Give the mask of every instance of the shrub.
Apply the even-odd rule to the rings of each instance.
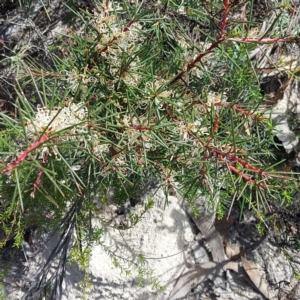
[[[257,68],[258,61],[251,55],[258,45],[296,42],[297,38],[277,27],[290,17],[285,6],[272,6],[269,14],[278,15],[266,30],[259,33],[262,20],[252,14],[253,0],[229,5],[229,1],[186,1],[183,7],[180,1],[148,1],[135,4],[126,0],[97,2],[93,11],[73,11],[83,25],[70,36],[62,38],[62,44],[51,46],[63,54],[55,59],[55,68],[46,70],[27,65],[24,59],[11,59],[11,64],[19,64],[20,71],[17,76],[17,96],[14,116],[1,111],[1,125],[0,148],[2,169],[0,173],[1,189],[0,223],[8,238],[13,231],[16,246],[20,246],[26,227],[46,225],[54,230],[61,228],[65,252],[61,256],[61,263],[65,262],[73,230],[77,232],[77,250],[73,253],[79,261],[78,254],[82,254],[83,268],[87,268],[90,247],[103,233],[104,228],[91,225],[91,218],[99,219],[99,213],[109,202],[106,194],[113,188],[115,204],[122,205],[130,198],[136,198],[151,179],[158,179],[167,196],[170,188],[177,190],[198,214],[194,201],[199,195],[207,195],[207,206],[215,207],[219,218],[227,214],[233,202],[238,200],[242,208],[247,205],[259,215],[269,211],[271,205],[279,205],[283,198],[282,185],[286,194],[291,194],[298,184],[290,174],[278,175],[274,170],[274,157],[271,150],[274,143],[272,122],[265,118],[260,106],[264,99],[260,87],[260,74]],[[237,16],[243,7],[250,11],[246,21]],[[151,201],[144,206],[147,211],[153,205]],[[137,215],[132,223],[140,219]]]

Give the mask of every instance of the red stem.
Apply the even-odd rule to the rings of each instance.
[[[33,190],[30,195],[31,198],[35,198],[35,193],[41,181],[41,178],[43,174],[43,170],[40,170],[38,173],[38,174],[37,178],[33,185]]]
[[[229,0],[224,0],[224,11],[222,23],[221,30],[221,38],[224,38],[225,36],[225,30],[227,21],[227,17],[229,10]]]
[[[152,129],[149,127],[136,125],[132,125],[130,126],[136,130],[141,131],[149,131]]]
[[[240,176],[245,180],[254,185],[256,185],[261,187],[265,187],[265,185],[261,183],[259,183],[255,180],[252,179],[247,175],[243,173],[242,172],[242,171],[237,169],[233,166],[231,164],[227,163],[228,168]],[[225,163],[226,163],[226,160],[220,154],[216,154],[216,155],[219,159]]]
[[[211,143],[211,142],[213,139],[213,134],[215,134],[218,128],[219,124],[219,116],[220,115],[216,114],[216,117],[212,132],[212,135],[211,135],[209,140],[206,146],[208,147]]]
[[[0,171],[0,173],[8,175],[10,175],[13,170],[23,161],[25,160],[29,153],[48,140],[50,133],[46,134],[44,134],[39,140],[35,142],[20,155],[18,156],[16,160],[7,166],[4,170]]]
[[[171,82],[172,83],[177,81],[182,78],[184,74],[190,70],[204,57],[208,54],[222,42],[223,42],[225,38],[220,38],[220,39],[213,43],[207,50],[207,51],[198,55],[195,60],[188,64],[187,68],[186,70],[182,70]]]
[[[269,175],[260,169],[253,166],[249,163],[242,159],[236,156],[229,153],[225,153],[218,150],[210,146],[206,146],[208,150],[209,150],[219,159],[223,162],[234,172],[239,175],[244,179],[248,181],[252,184],[256,184],[256,185],[264,187],[264,185],[255,181],[248,176],[244,174],[226,161],[224,157],[228,157],[231,161],[240,163],[244,168],[247,168],[256,173],[262,176],[267,176]],[[188,132],[190,136],[197,140],[203,145],[203,141],[202,143],[195,135],[190,132]]]
[[[209,140],[206,145],[206,148],[208,148],[212,141],[214,136],[213,135],[217,130],[218,129],[219,121],[219,116],[217,113],[215,121],[213,128],[212,134],[209,139]],[[202,178],[203,181],[205,178],[205,172],[206,174],[205,165],[206,165],[205,163],[207,156],[207,152],[204,152],[203,159],[204,162],[203,162],[201,170]]]
[[[227,17],[229,10],[229,0],[224,0],[224,10],[222,23],[221,28],[221,37],[208,48],[206,52],[200,54],[190,63],[188,65],[186,70],[182,70],[172,81],[171,83],[175,82],[181,79],[186,72],[187,72],[196,66],[196,65],[200,60],[211,52],[222,42],[225,40],[225,30],[227,22]]]
[[[289,42],[296,42],[300,40],[300,37],[289,37],[285,38],[278,38],[280,39],[272,38],[266,38],[262,39],[256,38],[229,38],[228,40],[240,42],[249,43],[254,43],[267,44],[272,43]]]
[[[43,170],[41,170],[43,169],[39,170],[37,178],[33,185],[33,190],[31,194],[30,195],[31,198],[35,198],[35,193],[41,181],[41,178],[43,174]],[[42,166],[44,167],[48,159],[49,155],[50,154],[46,153],[44,158],[43,161]]]
[[[208,148],[216,155],[220,155],[223,157],[227,157],[232,161],[240,163],[244,168],[247,168],[251,170],[256,173],[257,173],[262,176],[267,176],[267,173],[266,173],[260,169],[251,165],[251,164],[240,158],[236,156],[229,153],[223,152],[220,151],[214,148],[210,147]]]
[[[264,117],[260,117],[255,114],[251,113],[248,111],[244,110],[241,108],[235,105],[232,105],[228,103],[224,103],[218,102],[220,103],[215,103],[214,106],[222,107],[225,106],[231,108],[232,108],[237,111],[245,115],[248,115],[257,120],[262,121],[266,119]]]
[[[105,7],[107,11],[109,7],[109,0],[106,0],[105,3]]]

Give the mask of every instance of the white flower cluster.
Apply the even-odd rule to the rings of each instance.
[[[70,71],[66,74],[66,79],[72,92],[75,93],[78,88],[78,87],[81,82],[85,85],[82,88],[82,89],[85,93],[86,89],[86,84],[91,83],[97,83],[97,78],[89,75],[87,75],[87,71],[88,67],[86,66],[84,69],[82,74],[80,74],[80,73],[76,67],[75,67]]]
[[[119,125],[127,129],[122,133],[122,136],[120,133],[120,138],[125,138],[129,145],[134,146],[142,147],[146,150],[148,150],[154,147],[153,142],[152,144],[150,132],[146,128],[150,127],[149,126],[149,122],[147,118],[142,116],[138,119],[135,117],[131,118],[128,116],[124,116],[124,117]],[[140,126],[145,128],[141,130],[136,129]]]
[[[100,158],[103,153],[105,153],[109,152],[110,146],[109,144],[103,144],[99,143],[99,138],[97,134],[94,134],[89,136],[89,140],[90,140],[93,146],[92,152],[96,157]]]
[[[179,133],[180,138],[182,141],[186,141],[190,140],[194,141],[194,138],[189,135],[189,133],[195,134],[194,133],[200,132],[203,134],[207,134],[208,132],[208,130],[206,126],[202,126],[201,121],[202,120],[196,120],[196,121],[192,123],[188,123],[180,122],[178,123],[176,129],[175,127],[175,132]]]
[[[140,61],[138,57],[136,57],[134,61],[132,61],[128,67],[128,69],[122,76],[122,78],[126,85],[133,86],[137,86],[142,77],[139,73],[140,69],[140,68],[144,67],[140,64]]]
[[[68,140],[76,141],[83,143],[85,148],[90,150],[100,161],[103,161],[103,154],[109,152],[110,146],[109,144],[102,144],[98,133],[87,134],[88,130],[87,122],[88,112],[87,108],[84,103],[74,104],[76,103],[69,102],[64,108],[56,107],[51,110],[45,107],[38,107],[36,117],[26,122],[26,131],[27,135],[32,141],[36,141],[43,134],[51,134],[61,132],[54,140],[55,142],[62,141],[70,141]],[[48,146],[40,149],[41,158],[43,158],[50,153]],[[51,148],[52,152],[58,157],[58,147],[54,143]]]
[[[104,56],[111,54],[114,56],[124,52],[130,52],[136,42],[141,41],[141,31],[142,25],[136,22],[125,28],[125,26],[121,24],[119,20],[116,19],[115,11],[121,10],[121,6],[117,6],[113,9],[111,5],[103,5],[100,13],[95,11],[94,14],[95,18],[90,23],[96,28],[100,35],[99,42],[95,49],[101,52],[104,48],[108,47],[107,51],[100,53]]]
[[[28,120],[26,126],[26,130],[29,137],[34,139],[39,138],[41,134],[46,133],[53,133],[62,131],[68,129],[68,135],[63,134],[64,140],[74,139],[78,139],[78,134],[87,132],[87,126],[85,121],[87,117],[87,109],[84,103],[69,103],[68,105],[62,108],[56,107],[51,110],[45,107],[40,107],[37,109],[37,113],[34,119]]]
[[[142,101],[142,106],[148,107],[148,102],[150,98],[162,111],[163,108],[164,99],[170,97],[173,93],[173,91],[166,89],[164,89],[164,86],[168,83],[167,80],[163,79],[155,79],[155,80],[150,82],[150,81],[146,82],[144,91],[145,99],[146,100]]]
[[[220,95],[222,94],[211,92],[209,92],[207,96],[207,102],[206,104],[208,108],[208,110],[217,103],[220,103],[225,104],[227,99],[227,98],[226,94]]]
[[[95,27],[99,34],[97,38],[98,43],[94,49],[99,52],[101,56],[109,60],[110,70],[111,75],[116,78],[116,82],[120,75],[120,69],[122,66],[122,61],[124,58],[124,53],[130,55],[139,48],[139,45],[143,42],[144,38],[142,34],[142,25],[138,22],[134,22],[129,25],[122,24],[121,21],[116,18],[116,11],[123,9],[117,3],[112,8],[112,2],[108,1],[107,3],[105,2],[98,10],[94,12],[94,18],[90,23]],[[129,85],[136,85],[140,79],[139,70],[140,66],[138,57],[137,57],[126,67],[126,71],[121,76],[125,83]],[[115,82],[114,80],[109,84],[113,85]]]

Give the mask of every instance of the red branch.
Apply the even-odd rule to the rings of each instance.
[[[286,38],[278,38],[280,39],[272,38],[266,38],[262,39],[258,38],[229,38],[228,40],[240,42],[249,43],[269,44],[275,43],[286,42],[296,42],[300,40],[300,37],[288,37]]]
[[[105,3],[105,7],[107,11],[109,7],[109,0],[106,0]]]
[[[183,70],[170,82],[172,83],[177,81],[181,79],[185,73],[189,71],[196,66],[197,63],[201,61],[201,59],[210,53],[221,43],[225,40],[225,30],[227,22],[227,17],[229,10],[229,0],[224,0],[224,10],[221,28],[221,37],[210,46],[205,52],[200,54],[190,63],[188,65],[186,69],[187,70]]]
[[[221,38],[224,38],[225,36],[225,30],[227,21],[227,17],[229,10],[229,0],[225,0],[224,3],[224,11],[222,23],[221,30]]]
[[[40,170],[38,173],[38,174],[37,178],[33,185],[33,190],[30,195],[31,198],[35,198],[35,193],[41,181],[41,178],[43,174],[43,170]]]
[[[270,174],[268,174],[260,169],[251,165],[251,164],[240,158],[236,156],[229,153],[220,151],[210,146],[205,145],[205,147],[209,150],[219,159],[229,167],[232,171],[240,176],[245,180],[251,182],[249,183],[257,185],[263,187],[264,187],[264,185],[252,179],[241,171],[236,168],[232,165],[230,164],[235,163],[239,163],[245,168],[247,168],[252,171],[262,176],[266,177]],[[198,139],[193,133],[189,132],[188,131],[189,134],[192,138],[198,140],[203,146],[203,142]],[[228,163],[225,158],[229,158],[230,162]]]
[[[35,198],[35,193],[41,181],[41,178],[43,174],[44,173],[42,169],[40,170],[39,170],[37,178],[33,185],[33,190],[31,194],[30,195],[31,198]],[[46,153],[43,159],[43,161],[42,166],[44,167],[48,159],[49,155],[49,153]]]
[[[210,145],[213,139],[214,135],[214,132],[215,134],[217,130],[219,125],[219,116],[217,113],[216,117],[212,132],[212,133],[205,147],[208,148]],[[201,170],[202,178],[203,181],[205,178],[205,172],[206,174],[205,165],[206,165],[205,162],[207,158],[207,152],[204,152],[203,158],[203,162]]]
[[[212,52],[212,50],[216,48],[219,44],[225,40],[225,38],[221,38],[215,42],[208,48],[206,52],[199,54],[196,58],[195,60],[188,64],[186,70],[182,70],[171,82],[172,83],[177,81],[182,78],[184,74],[196,66],[196,65],[200,60],[211,52]]]
[[[50,133],[46,134],[45,134],[36,142],[35,142],[20,155],[18,156],[16,160],[8,165],[4,170],[0,171],[0,173],[8,175],[10,175],[13,170],[23,161],[25,160],[29,153],[36,149],[39,146],[48,140]]]
[[[255,114],[248,112],[250,111],[244,110],[241,108],[235,105],[231,105],[230,103],[224,103],[218,102],[220,103],[215,103],[214,106],[222,107],[225,106],[233,109],[245,115],[250,116],[254,119],[261,121],[265,120],[265,118],[264,117],[260,117]]]
[[[212,132],[212,135],[211,135],[209,140],[206,146],[208,147],[211,143],[211,142],[213,139],[213,134],[215,134],[218,129],[219,123],[219,116],[220,115],[216,114],[216,117]]]
[[[139,151],[141,150],[137,151],[138,157],[138,165],[140,165],[141,167],[142,163],[141,156],[141,151]]]
[[[152,129],[149,127],[136,125],[132,125],[130,126],[136,130],[141,131],[149,131]]]
[[[226,159],[220,154],[214,153],[217,157],[227,165],[229,169],[240,176],[245,180],[254,185],[260,186],[261,187],[265,187],[265,185],[261,183],[259,183],[255,180],[250,178],[249,176],[245,174],[240,170],[239,170],[230,164],[228,163],[226,163]]]
[[[216,155],[221,155],[222,157],[226,157],[230,159],[231,161],[239,163],[245,168],[247,168],[256,173],[262,176],[267,176],[267,173],[266,173],[262,170],[256,167],[255,167],[249,163],[235,155],[233,155],[227,152],[222,152],[214,148],[210,147],[209,146],[209,150],[210,150]]]

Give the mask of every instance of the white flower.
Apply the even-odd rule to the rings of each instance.
[[[87,117],[87,109],[83,103],[69,103],[68,105],[62,108],[56,107],[51,110],[45,107],[40,107],[37,109],[37,113],[35,117],[27,122],[26,126],[26,130],[29,137],[35,139],[45,132],[49,133],[49,132],[53,133],[68,129],[68,136],[64,135],[64,140],[73,139],[78,139],[78,134],[87,132],[87,127],[85,121]]]
[[[217,93],[211,92],[209,92],[207,96],[207,101],[206,106],[207,104],[208,108],[210,108],[216,104],[217,103],[226,103],[227,97],[224,93],[223,95]]]
[[[176,132],[177,130],[179,131],[180,139],[184,141],[187,141],[188,139],[188,132],[187,127],[183,122],[179,122]]]
[[[182,5],[180,5],[177,10],[178,12],[178,13],[182,14],[186,14],[185,7]]]
[[[97,156],[99,156],[104,153],[107,153],[109,151],[110,147],[110,145],[108,144],[99,144],[96,139],[94,142],[93,149],[93,154]]]
[[[201,120],[197,120],[192,123],[187,123],[187,124],[183,122],[179,122],[177,128],[175,128],[175,132],[178,132],[181,140],[185,141],[190,140],[194,140],[192,139],[194,138],[190,137],[190,133],[196,133],[207,134],[208,132],[208,131],[207,127],[203,126],[201,126]]]
[[[147,143],[144,143],[144,146],[146,150],[148,150],[152,148],[153,146],[153,144],[149,142],[145,142]]]

